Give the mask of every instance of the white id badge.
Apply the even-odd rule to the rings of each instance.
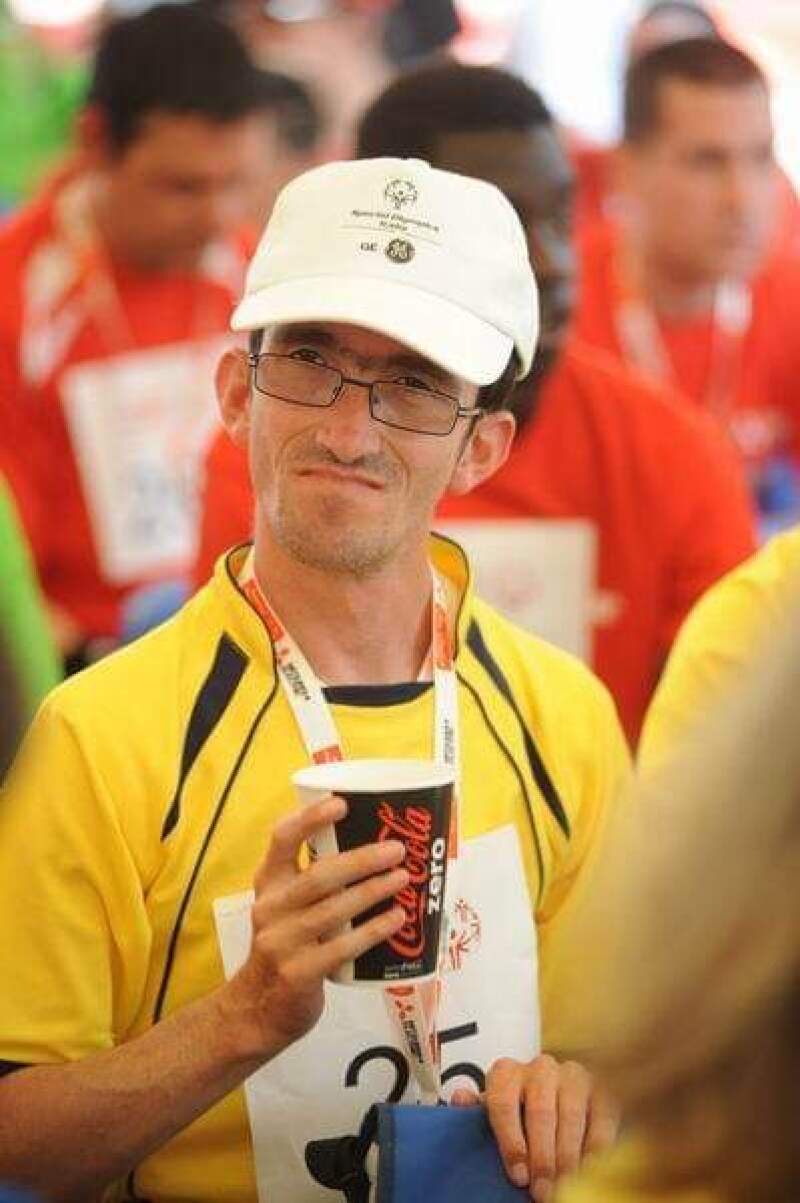
[[[194,559],[198,529],[197,496],[202,460],[218,421],[214,387],[215,367],[230,339],[224,336],[209,340],[127,353],[106,361],[89,362],[70,368],[64,375],[61,392],[103,576],[111,583],[121,585],[184,570]]]

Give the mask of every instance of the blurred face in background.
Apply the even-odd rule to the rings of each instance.
[[[775,218],[777,171],[773,150],[773,130],[767,92],[760,84],[728,86],[671,79],[660,85],[657,127],[640,140],[623,148],[620,161],[622,186],[629,202],[630,216],[645,256],[676,279],[691,283],[716,283],[726,277],[748,277],[760,264],[770,240]]]
[[[103,184],[99,202],[100,223],[113,251],[140,270],[194,270],[207,246],[246,219],[256,166],[264,155],[264,117],[259,113],[222,124],[200,116],[154,112],[143,123],[131,142],[120,150],[100,150],[97,164]]]
[[[498,128],[473,131],[455,131],[440,135],[431,158],[437,167],[486,180],[502,190],[517,210],[526,233],[530,257],[539,290],[541,331],[536,360],[539,367],[551,362],[561,347],[573,311],[576,283],[576,263],[571,241],[574,173],[553,126],[543,123],[524,130]]]

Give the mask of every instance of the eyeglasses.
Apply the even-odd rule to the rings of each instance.
[[[486,412],[478,407],[463,407],[456,398],[434,390],[408,385],[396,380],[365,381],[346,376],[339,370],[324,364],[275,353],[251,353],[247,360],[253,372],[253,383],[260,393],[288,403],[315,408],[332,407],[346,382],[369,389],[369,413],[374,420],[391,427],[411,432],[445,437],[452,432],[459,418],[479,419]]]

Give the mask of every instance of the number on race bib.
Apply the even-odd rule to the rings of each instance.
[[[344,1081],[346,1087],[358,1086],[362,1070],[370,1063],[384,1061],[389,1063],[395,1070],[395,1081],[385,1101],[389,1103],[399,1103],[406,1092],[410,1079],[410,1070],[407,1060],[400,1050],[392,1046],[380,1045],[364,1050],[354,1058],[347,1068]],[[465,1061],[451,1065],[441,1074],[442,1085],[459,1077],[467,1077],[481,1093],[485,1088],[485,1075],[482,1069],[473,1063]],[[478,1025],[474,1021],[444,1030],[437,1034],[440,1048],[447,1044],[453,1043],[478,1035]]]

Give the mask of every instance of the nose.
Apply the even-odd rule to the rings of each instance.
[[[240,221],[243,213],[243,206],[236,191],[228,187],[209,188],[198,201],[196,211],[196,222],[206,239],[210,240],[225,235]]]
[[[355,463],[365,456],[377,453],[381,447],[381,435],[378,425],[371,417],[369,406],[369,385],[344,382],[334,404],[329,408],[322,411],[315,431],[317,442],[343,463]]]
[[[768,173],[754,169],[747,163],[730,163],[725,176],[724,196],[727,212],[739,219],[748,219],[752,222],[768,220],[771,207],[771,199],[772,183]]]

